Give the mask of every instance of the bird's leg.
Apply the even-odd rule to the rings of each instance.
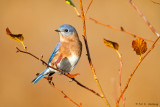
[[[50,85],[52,82],[52,77],[50,76],[48,76],[48,81]]]
[[[50,85],[54,85],[54,83],[52,81],[53,77],[48,75],[49,76],[44,78],[47,79]]]
[[[43,77],[48,80],[49,84],[54,85],[54,83],[52,81],[52,76],[54,73],[55,72],[51,73],[47,76],[49,77]],[[36,76],[37,76],[41,73],[37,73]]]
[[[63,75],[65,75],[67,73],[63,70],[61,70],[60,74]]]
[[[56,72],[53,72],[49,74],[47,78],[49,79],[47,79],[49,83],[49,84],[54,85],[54,83],[52,81],[53,77],[51,76]]]

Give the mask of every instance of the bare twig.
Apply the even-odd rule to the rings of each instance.
[[[68,77],[71,79],[75,82],[78,83],[76,84],[88,90],[98,96],[102,98],[103,98],[103,96],[91,89],[82,84],[74,78],[72,78]],[[66,76],[66,75],[65,74],[65,76]]]
[[[159,4],[160,6],[160,3],[156,2],[152,0],[150,1],[156,4]]]
[[[118,99],[116,105],[116,107],[118,107],[119,103],[120,100],[127,89],[130,82],[133,76],[140,65],[141,63],[151,51],[155,46],[155,45],[159,39],[160,37],[159,35],[157,38],[150,48],[146,53],[140,60],[134,69],[132,73],[131,73],[127,82],[124,89]]]
[[[130,35],[134,37],[135,38],[140,38],[150,42],[154,42],[153,43],[155,42],[152,40],[146,39],[136,35],[132,33],[127,31],[122,27],[121,28],[121,29],[116,28],[109,25],[104,24],[92,18],[87,19],[93,21],[96,23],[104,26],[115,30],[121,31]],[[159,43],[157,43],[155,44],[160,45]]]
[[[143,19],[148,26],[151,30],[156,36],[160,36],[159,35],[156,31],[154,27],[152,26],[148,20],[138,8],[133,2],[134,1],[130,0],[131,5],[133,6],[138,13]]]
[[[88,59],[91,69],[93,76],[95,80],[100,91],[103,96],[104,97],[102,97],[105,102],[106,103],[108,107],[110,107],[110,106],[105,96],[100,84],[98,79],[96,75],[96,73],[91,60],[89,49],[87,39],[86,33],[86,29],[85,18],[83,10],[82,0],[79,0],[80,4],[81,12],[81,16],[83,24],[83,32],[84,36],[83,36],[85,43],[87,53]]]
[[[84,16],[86,16],[87,13],[93,1],[94,0],[91,0],[86,11]]]
[[[113,92],[113,97],[115,101],[116,104],[118,96],[117,93],[117,82],[115,78],[112,78],[112,82],[113,88],[112,86]]]
[[[19,52],[24,53],[30,55],[38,60],[39,60],[48,67],[49,67],[60,72],[62,72],[60,70],[53,67],[49,65],[43,60],[41,59],[43,58],[39,58],[33,54],[27,51],[28,52],[20,50],[17,46],[16,48],[18,53]]]
[[[119,83],[120,93],[122,93],[122,84],[121,80],[122,74],[122,68],[123,64],[122,61],[122,57],[118,50],[116,51],[119,57],[120,63],[119,76]],[[125,99],[122,95],[122,99],[123,107],[125,107]]]
[[[69,97],[61,90],[56,87],[55,86],[53,82],[49,81],[48,81],[51,86],[57,90],[64,95],[64,98],[68,99],[70,101],[76,105],[76,106],[81,107],[82,107],[82,104],[81,103],[79,104],[74,101]]]
[[[43,60],[32,54],[33,53],[23,51],[21,50],[17,47],[16,46],[17,52],[19,52],[24,53],[32,56],[38,60],[39,60],[48,67],[52,68],[53,69],[59,71],[57,72],[61,72],[61,70],[55,68],[49,65]],[[71,79],[75,82],[78,84],[76,85],[78,85],[89,91],[102,98],[104,96],[102,96],[98,93],[91,89],[82,84],[74,78],[69,77],[71,76],[65,75],[67,77]]]

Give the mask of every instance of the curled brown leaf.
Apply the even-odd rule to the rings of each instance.
[[[10,38],[19,42],[21,42],[21,43],[23,46],[25,50],[26,48],[23,42],[24,40],[24,38],[22,34],[15,34],[11,33],[10,29],[8,28],[6,28],[6,33]]]
[[[132,46],[137,55],[141,55],[145,53],[147,50],[147,44],[144,39],[138,38],[137,39],[132,41]]]

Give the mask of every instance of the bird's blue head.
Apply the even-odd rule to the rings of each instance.
[[[54,31],[58,32],[64,36],[70,36],[74,34],[75,32],[76,34],[76,31],[74,27],[70,25],[67,24],[63,24],[65,25],[61,25],[57,30]]]

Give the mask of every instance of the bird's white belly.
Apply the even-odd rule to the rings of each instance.
[[[73,69],[76,65],[79,59],[79,56],[77,56],[73,54],[69,59],[69,61],[72,67],[72,71]]]
[[[68,73],[73,70],[77,63],[79,59],[79,57],[74,54],[71,55],[71,56],[65,59],[65,58],[59,63],[57,65],[58,69],[62,70],[63,72]]]
[[[73,52],[72,55],[69,57],[65,59],[65,58],[60,61],[57,65],[57,68],[61,70],[63,71],[61,72],[68,73],[73,70],[76,65],[77,64],[80,57],[75,55]],[[59,72],[51,68],[49,68],[50,72]],[[50,66],[52,65],[50,64],[49,64]]]

